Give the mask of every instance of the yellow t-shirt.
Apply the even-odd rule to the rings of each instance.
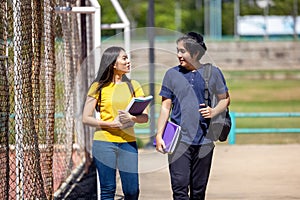
[[[102,88],[101,95],[100,112],[100,116],[101,120],[106,121],[113,121],[118,115],[118,110],[125,110],[132,97],[129,87],[126,82],[116,83],[111,82],[110,84]],[[136,140],[133,126],[122,130],[108,129],[96,129],[94,136],[94,140],[114,142],[132,142]],[[139,83],[135,80],[131,80],[132,85],[134,89],[136,97],[144,96],[144,93]],[[97,99],[99,98],[99,94],[94,93],[98,87],[99,83],[93,83],[90,88],[87,95]]]

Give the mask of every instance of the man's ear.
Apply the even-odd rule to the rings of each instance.
[[[190,56],[193,58],[196,57],[194,58],[198,58],[198,57],[200,53],[198,50],[197,52]]]

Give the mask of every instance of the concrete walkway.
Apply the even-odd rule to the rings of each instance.
[[[300,144],[288,145],[230,145],[218,144],[216,145],[211,174],[207,190],[207,196],[206,200],[290,200],[300,199]],[[150,150],[139,150],[140,188],[140,200],[172,200],[172,195],[170,185],[170,181],[167,163],[167,155],[159,154],[154,149]],[[97,200],[96,189],[96,176],[95,169],[91,168],[90,173],[78,182],[74,183],[75,188],[68,197],[63,199],[90,200]],[[123,197],[119,176],[118,183],[116,200],[121,200]]]
[[[275,200],[279,199],[290,200],[300,199],[300,145],[297,144],[293,145],[224,145],[217,144],[215,151],[210,179],[207,191],[207,200],[232,200],[236,199],[241,200]],[[167,165],[167,156],[158,153],[154,150],[140,150],[140,187],[141,191],[140,196],[141,200],[172,200],[169,175]],[[118,195],[122,195],[119,182],[118,189]]]

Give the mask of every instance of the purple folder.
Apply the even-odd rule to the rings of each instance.
[[[173,153],[174,150],[178,141],[178,140],[180,133],[181,127],[178,125],[168,120],[164,130],[162,138],[164,140],[166,147],[164,150],[165,152],[170,154]],[[155,147],[156,145],[156,139],[154,139],[153,144]]]

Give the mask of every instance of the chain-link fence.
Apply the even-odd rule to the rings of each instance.
[[[0,199],[53,199],[56,192],[62,191],[66,180],[71,176],[85,168],[90,158],[89,154],[90,150],[91,136],[81,122],[80,116],[87,87],[82,87],[88,85],[86,74],[90,73],[87,65],[82,69],[83,56],[81,43],[83,37],[80,27],[85,26],[81,22],[81,16],[88,20],[93,20],[93,15],[86,16],[69,13],[59,14],[55,13],[55,6],[65,6],[70,3],[75,5],[76,1],[71,2],[50,0],[5,0],[0,2],[0,132]],[[86,46],[92,47],[92,35],[88,32],[84,34]]]

